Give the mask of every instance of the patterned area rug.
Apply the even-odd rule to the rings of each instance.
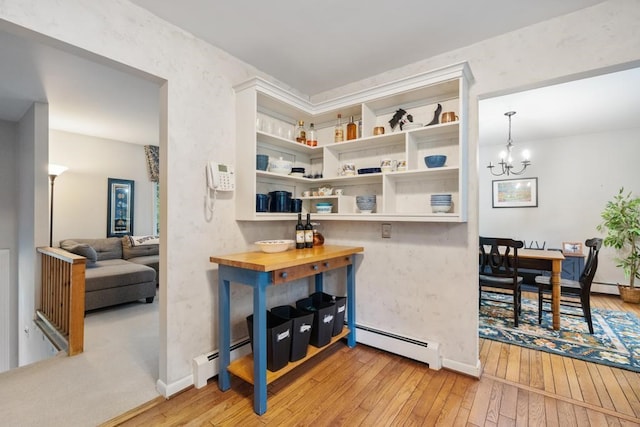
[[[585,319],[580,317],[561,315],[561,330],[553,331],[551,313],[543,313],[542,324],[538,326],[537,301],[522,298],[523,306],[518,328],[514,328],[511,305],[501,301],[509,301],[511,297],[492,293],[490,297],[499,301],[482,300],[479,323],[479,333],[480,337],[587,361],[634,371],[640,373],[640,319],[632,313],[592,308],[592,316],[594,335],[590,335]]]

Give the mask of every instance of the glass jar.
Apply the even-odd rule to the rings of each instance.
[[[322,227],[320,223],[314,222],[313,224],[312,222],[313,230],[313,246],[320,246],[324,244],[325,239],[321,232],[322,231]]]

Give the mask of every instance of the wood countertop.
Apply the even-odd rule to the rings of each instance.
[[[219,256],[211,256],[210,261],[217,264],[257,271],[272,271],[280,269],[292,267],[303,264],[323,261],[329,259],[344,256],[348,256],[364,251],[364,247],[351,246],[323,245],[321,246],[315,246],[310,249],[290,249],[286,251],[277,253],[266,253],[259,251],[246,252]]]

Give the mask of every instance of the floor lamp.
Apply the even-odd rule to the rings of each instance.
[[[49,164],[49,176],[51,185],[50,208],[50,235],[49,244],[52,248],[53,224],[53,217],[54,195],[54,182],[56,178],[69,168],[65,166],[57,165],[53,164]]]

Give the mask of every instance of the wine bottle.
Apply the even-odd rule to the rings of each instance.
[[[311,248],[313,247],[314,237],[313,226],[311,223],[310,217],[310,213],[307,213],[307,217],[304,234],[304,240],[305,248]]]
[[[301,213],[298,213],[298,221],[295,228],[296,232],[296,249],[301,249],[305,248],[305,228],[302,222],[302,220]]]
[[[351,116],[349,122],[346,127],[347,127],[347,140],[353,140],[357,138],[357,125],[355,124],[353,116]]]
[[[341,119],[341,114],[337,114],[337,121],[335,126],[334,135],[334,142],[340,142],[344,141],[344,136],[342,124]]]
[[[309,146],[313,146],[313,147],[317,146],[317,138],[315,129],[313,123],[310,123],[310,127],[307,133],[306,132],[307,138],[306,144]]]
[[[304,121],[300,120],[299,119],[298,124],[298,125],[296,129],[296,141],[300,143],[306,144],[307,140],[306,136],[306,132],[304,126]]]

